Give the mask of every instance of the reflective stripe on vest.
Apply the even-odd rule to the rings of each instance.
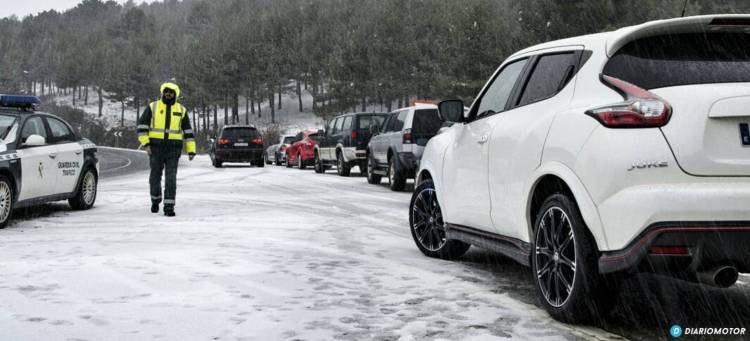
[[[170,127],[165,127],[166,123],[166,119],[167,105],[160,101],[161,100],[150,103],[150,107],[152,112],[151,121],[148,134],[149,138],[156,139],[165,139],[165,135],[168,140],[183,140],[183,133],[181,129],[182,121],[185,114],[185,110],[183,106],[176,102],[171,108]]]

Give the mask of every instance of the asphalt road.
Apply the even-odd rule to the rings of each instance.
[[[126,149],[103,147],[99,146],[97,154],[100,162],[100,172],[103,179],[115,177],[130,174],[141,171],[149,170],[149,160],[145,152]]]

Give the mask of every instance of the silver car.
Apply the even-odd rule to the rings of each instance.
[[[388,177],[390,188],[395,191],[403,191],[407,178],[414,178],[425,146],[430,139],[437,134],[443,123],[438,114],[437,106],[433,104],[416,103],[414,106],[398,109],[390,113],[379,132],[375,133],[368,145],[367,152],[367,174],[368,182],[372,184],[379,184],[383,175]]]
[[[294,135],[285,135],[279,138],[279,143],[269,146],[266,150],[264,154],[264,159],[265,163],[269,165],[272,164],[281,165],[286,162],[286,156],[285,149],[292,143],[294,139]]]

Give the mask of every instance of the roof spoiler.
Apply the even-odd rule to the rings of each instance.
[[[606,49],[607,55],[610,57],[626,44],[638,39],[667,34],[696,33],[710,31],[731,30],[750,31],[750,15],[742,14],[728,14],[724,15],[707,15],[654,21],[639,25],[626,27],[616,31],[614,38],[607,42]]]

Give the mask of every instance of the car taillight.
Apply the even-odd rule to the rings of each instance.
[[[625,97],[625,101],[612,104],[588,110],[586,114],[596,119],[603,125],[610,128],[638,128],[661,127],[668,123],[672,113],[672,109],[669,103],[656,95],[635,85],[619,79],[601,74],[601,79],[604,84],[612,88]]]
[[[258,137],[254,138],[251,141],[252,144],[261,145],[263,144],[262,138]]]
[[[218,140],[218,144],[221,145],[228,145],[232,143],[232,141],[230,139],[226,138],[221,138]]]
[[[351,134],[351,138],[353,139],[357,139],[358,135],[358,132],[356,130],[352,130]]]
[[[405,144],[409,144],[413,143],[413,138],[412,134],[411,129],[405,129],[403,133],[403,143]]]

